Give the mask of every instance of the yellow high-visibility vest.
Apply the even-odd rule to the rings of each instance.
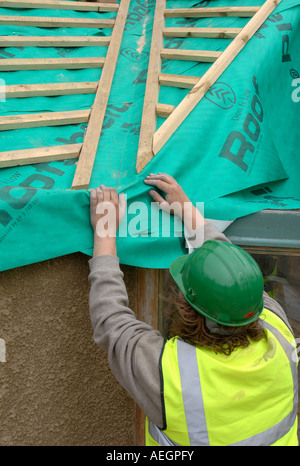
[[[279,316],[264,308],[261,318],[261,323],[266,337],[257,342],[252,341],[248,347],[236,349],[228,356],[206,348],[193,346],[176,337],[166,341],[161,360],[161,369],[163,388],[163,404],[166,428],[162,430],[150,421],[146,419],[146,446],[226,446],[230,445],[243,446],[297,446],[297,406],[298,402],[297,357],[295,341],[292,332]]]

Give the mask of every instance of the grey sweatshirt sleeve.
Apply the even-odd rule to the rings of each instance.
[[[89,261],[90,271],[89,277],[90,285],[90,316],[96,344],[108,353],[108,361],[111,369],[116,378],[151,420],[160,427],[163,427],[160,390],[159,360],[163,346],[164,340],[160,333],[147,324],[136,319],[134,312],[128,306],[128,297],[123,278],[123,274],[119,266],[119,260],[117,256],[104,255],[93,258]]]

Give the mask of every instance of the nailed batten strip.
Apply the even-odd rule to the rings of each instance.
[[[0,25],[8,26],[9,25],[27,26],[44,27],[52,27],[56,28],[61,27],[73,27],[80,28],[78,27],[93,28],[113,28],[115,20],[111,19],[100,19],[74,18],[48,17],[22,16],[8,16],[0,15]]]
[[[166,59],[183,60],[194,61],[209,62],[213,62],[223,53],[218,51],[194,50],[172,49],[162,49],[161,54],[161,58]]]
[[[156,109],[157,115],[161,117],[166,118],[174,111],[175,107],[174,105],[164,104],[159,103],[157,104],[156,105]]]
[[[91,58],[58,58],[36,59],[4,59],[0,60],[0,71],[32,70],[59,69],[72,69],[95,68],[102,68],[106,59],[102,57]]]
[[[0,7],[17,8],[28,8],[49,9],[53,9],[85,11],[113,12],[118,12],[118,5],[116,4],[105,2],[101,3],[97,3],[77,1],[50,0],[41,1],[40,0],[0,0]]]
[[[0,36],[0,47],[36,46],[43,47],[68,47],[91,46],[108,46],[110,42],[110,36],[95,37],[93,36]]]
[[[148,154],[152,152],[153,135],[156,129],[157,117],[156,106],[158,102],[159,90],[159,77],[161,70],[161,60],[160,53],[163,46],[163,36],[162,31],[164,24],[164,15],[166,0],[162,0],[156,3],[150,53],[147,78],[142,116],[136,167],[137,171],[140,172],[143,167],[146,160],[148,161]]]
[[[163,35],[166,37],[180,37],[203,38],[218,38],[222,39],[227,38],[229,39],[234,38],[241,32],[242,28],[231,28],[219,27],[215,28],[205,27],[199,28],[201,27],[167,27],[163,29]]]
[[[101,75],[94,102],[91,112],[82,148],[75,173],[72,185],[72,189],[84,189],[88,188],[101,133],[106,109],[111,87],[116,65],[124,29],[130,2],[130,0],[121,0],[115,22],[111,37],[111,41],[107,51],[106,60],[109,66],[104,66]]]
[[[184,17],[188,18],[219,17],[235,16],[240,17],[251,17],[256,14],[260,7],[214,7],[210,8],[192,8],[170,9],[165,9],[165,17]]]
[[[180,75],[168,74],[160,73],[159,78],[159,84],[162,85],[172,87],[185,88],[192,89],[197,82],[199,81],[200,77],[190,76]]]
[[[90,110],[71,110],[73,111],[53,112],[39,113],[16,115],[9,115],[0,117],[0,131],[16,129],[50,126],[65,125],[82,123],[88,121]]]
[[[69,95],[76,94],[84,94],[95,93],[97,89],[98,82],[75,82],[71,83],[60,83],[38,84],[32,84],[10,85],[5,86],[5,98],[20,98],[24,97],[47,96]]]
[[[59,160],[64,160],[78,157],[82,144],[74,144],[70,145],[64,145],[48,147],[43,147],[31,149],[19,150],[12,151],[0,152],[0,168],[10,167],[37,163],[54,161]]]

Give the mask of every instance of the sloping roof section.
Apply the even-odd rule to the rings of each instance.
[[[170,137],[212,86],[282,0],[267,0],[261,7],[253,6],[239,6],[198,8],[166,9],[166,1],[157,2],[156,6],[146,89],[137,160],[137,171],[140,172],[157,152],[161,149]],[[233,40],[223,52],[207,50],[164,49],[163,44],[163,36],[168,37],[233,38]],[[250,21],[242,28],[210,27],[165,27],[165,18],[191,18],[234,17],[251,17]],[[171,75],[161,75],[161,59],[185,60],[214,63],[202,77]],[[160,85],[167,85],[191,88],[190,92],[183,99],[176,108],[172,105],[158,103]],[[156,131],[157,123],[157,115],[165,117],[165,121]]]
[[[36,46],[41,47],[106,47],[106,57],[46,58],[4,59],[0,60],[0,71],[71,69],[102,68],[99,82],[88,82],[21,84],[7,86],[6,93],[7,98],[95,93],[95,97],[92,107],[88,110],[79,110],[0,116],[0,131],[18,129],[87,123],[87,128],[83,143],[19,150],[0,152],[0,167],[4,167],[79,158],[72,185],[72,189],[79,189],[88,188],[98,145],[107,104],[128,11],[130,0],[121,0],[120,4],[110,0],[106,3],[98,3],[74,1],[50,0],[45,1],[37,0],[0,0],[0,7],[30,9],[68,10],[79,11],[92,11],[100,13],[115,13],[115,19],[100,18],[78,18],[0,15],[0,26],[28,26],[50,28],[64,27],[69,28],[83,28],[111,29],[111,35],[98,37],[92,36],[17,36],[9,35],[0,37],[0,47]]]

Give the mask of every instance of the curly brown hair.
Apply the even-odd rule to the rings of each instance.
[[[259,325],[258,320],[239,328],[240,332],[235,334],[225,335],[213,333],[209,330],[205,323],[205,317],[200,314],[186,301],[181,292],[177,292],[172,290],[173,297],[167,301],[172,305],[165,316],[165,337],[168,339],[177,336],[181,338],[185,341],[195,346],[201,346],[211,349],[217,353],[221,353],[229,355],[238,347],[247,347],[251,343],[250,340],[254,341],[258,341],[265,337],[263,328]],[[228,331],[237,329],[237,327],[220,326],[220,328]]]

